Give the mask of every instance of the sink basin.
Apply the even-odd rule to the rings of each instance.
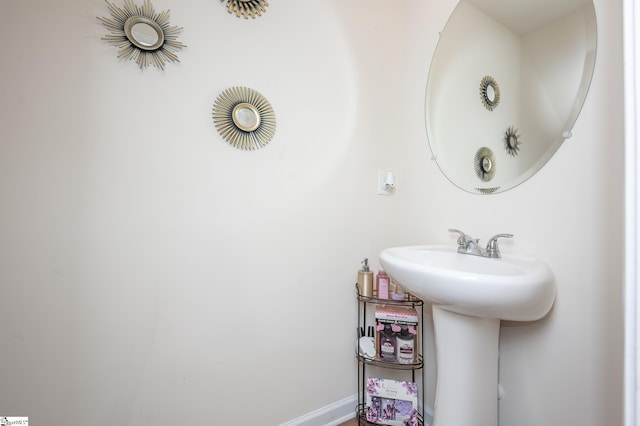
[[[499,332],[501,320],[524,321],[538,320],[547,314],[554,302],[556,291],[553,273],[545,263],[533,257],[507,254],[498,259],[457,253],[457,248],[445,246],[407,246],[386,249],[381,252],[380,261],[387,274],[420,298],[431,303],[432,307],[436,354],[436,394],[432,426],[498,426],[498,380]]]
[[[498,259],[457,253],[457,248],[446,246],[433,246],[425,245],[388,248],[381,252],[380,261],[383,268],[393,279],[421,298],[449,311],[467,315],[505,320],[524,321],[531,321],[539,319],[546,315],[554,302],[556,290],[553,272],[545,263],[533,257],[520,255],[504,254]]]

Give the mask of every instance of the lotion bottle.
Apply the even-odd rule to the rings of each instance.
[[[415,328],[411,327],[403,326],[400,333],[396,337],[396,342],[397,358],[399,363],[404,364],[411,364],[415,362]]]
[[[389,277],[383,269],[380,269],[377,275],[377,299],[389,299],[389,295],[390,279]]]
[[[385,324],[380,332],[379,339],[379,356],[382,361],[392,362],[396,362],[396,339],[394,333],[390,324]]]
[[[358,271],[358,290],[360,295],[367,297],[373,297],[374,276],[372,271],[370,271],[368,264],[368,258],[366,258],[361,262],[363,266],[361,270]]]

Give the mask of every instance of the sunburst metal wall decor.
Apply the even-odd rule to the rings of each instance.
[[[501,189],[500,188],[499,186],[495,187],[483,188],[476,187],[475,189],[482,194],[485,195],[491,194],[496,192]]]
[[[483,104],[487,110],[492,111],[497,107],[500,101],[500,90],[498,85],[494,78],[490,76],[484,76],[481,81],[480,86],[480,96]]]
[[[213,120],[216,128],[222,137],[233,146],[240,149],[253,150],[266,146],[274,136],[276,128],[276,119],[274,110],[268,100],[255,90],[245,87],[232,87],[223,91],[214,102],[213,111]]]
[[[490,149],[486,147],[481,147],[476,153],[474,157],[474,167],[476,174],[481,180],[485,182],[490,181],[494,177],[496,169],[495,165],[496,165],[495,157],[493,153]]]
[[[522,143],[520,139],[520,135],[518,129],[511,125],[505,132],[504,137],[504,141],[506,150],[509,155],[514,156],[518,155],[521,148]]]
[[[229,13],[235,13],[237,17],[243,16],[246,20],[250,17],[254,19],[256,15],[261,16],[263,12],[266,12],[266,8],[270,4],[265,0],[227,0],[227,8]]]
[[[113,18],[97,18],[112,32],[101,38],[119,48],[117,57],[136,61],[141,69],[153,65],[163,70],[166,62],[179,62],[176,52],[187,46],[177,41],[177,37],[183,28],[169,25],[170,14],[168,10],[160,13],[156,13],[150,1],[144,0],[142,6],[135,5],[132,0],[126,0],[123,9],[105,0]]]

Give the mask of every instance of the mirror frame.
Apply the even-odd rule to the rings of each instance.
[[[126,20],[124,26],[125,34],[131,43],[132,43],[137,47],[144,50],[151,51],[156,50],[164,44],[164,33],[158,23],[152,20],[142,16],[133,16]],[[133,34],[133,27],[138,24],[145,24],[152,28],[156,32],[157,38],[156,43],[149,45],[140,42]]]
[[[260,114],[256,107],[246,102],[241,102],[233,108],[232,113],[232,119],[235,125],[241,130],[247,132],[251,132],[256,130],[260,126],[261,120]],[[249,111],[254,115],[254,120],[253,124],[249,126],[245,124],[240,116],[243,111]]]

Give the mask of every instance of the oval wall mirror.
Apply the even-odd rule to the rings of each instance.
[[[586,97],[595,65],[596,49],[596,17],[592,0],[460,0],[440,36],[429,72],[425,101],[426,129],[433,157],[444,174],[456,186],[473,193],[487,194],[505,191],[523,182],[534,174],[548,161],[571,132]],[[478,151],[485,148],[494,154],[490,175],[478,175]]]
[[[162,29],[155,21],[141,17],[130,17],[125,23],[124,27],[125,33],[129,41],[141,49],[148,50],[154,50],[161,46],[164,42],[164,35]]]
[[[242,130],[246,132],[250,132],[255,130],[259,127],[261,120],[258,110],[253,105],[243,102],[234,107],[232,113],[232,118],[235,125]]]

